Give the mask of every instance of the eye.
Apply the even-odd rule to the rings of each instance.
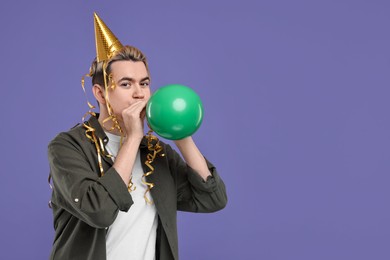
[[[132,85],[128,82],[124,82],[120,84],[120,86],[126,88],[128,88]]]
[[[142,81],[141,86],[146,87],[148,87],[150,83],[148,82],[143,82]]]

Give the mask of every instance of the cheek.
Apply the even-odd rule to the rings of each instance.
[[[127,101],[124,101],[120,94],[121,93],[114,92],[113,91],[109,97],[109,101],[114,113],[115,114],[119,116],[121,115],[121,113],[126,106]]]
[[[148,99],[150,98],[151,94],[151,92],[149,88],[146,90],[145,91],[145,98]]]

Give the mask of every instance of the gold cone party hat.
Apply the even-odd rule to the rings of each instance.
[[[108,60],[115,51],[119,50],[124,47],[123,46],[117,38],[95,12],[94,15],[94,20],[95,36],[97,57],[97,61],[99,62]]]

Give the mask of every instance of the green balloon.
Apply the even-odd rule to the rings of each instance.
[[[203,119],[203,106],[199,96],[190,88],[182,85],[175,84],[166,86],[159,89],[150,97],[146,107],[146,118],[151,129],[160,136],[170,140],[178,140],[190,136],[197,131],[201,124]]]

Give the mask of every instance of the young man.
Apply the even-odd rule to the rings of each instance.
[[[204,158],[191,137],[184,138],[175,142],[182,155],[184,160],[168,145],[161,143],[152,135],[144,136],[145,107],[150,95],[150,76],[145,56],[135,47],[123,46],[95,13],[95,26],[97,57],[93,63],[89,74],[92,78],[94,96],[99,103],[100,115],[90,112],[91,116],[89,120],[54,138],[48,146],[48,152],[53,188],[51,204],[54,216],[55,238],[50,259],[63,260],[143,259],[178,259],[178,248],[176,214],[177,210],[196,212],[213,212],[224,208],[227,202],[225,187],[214,166]]]

